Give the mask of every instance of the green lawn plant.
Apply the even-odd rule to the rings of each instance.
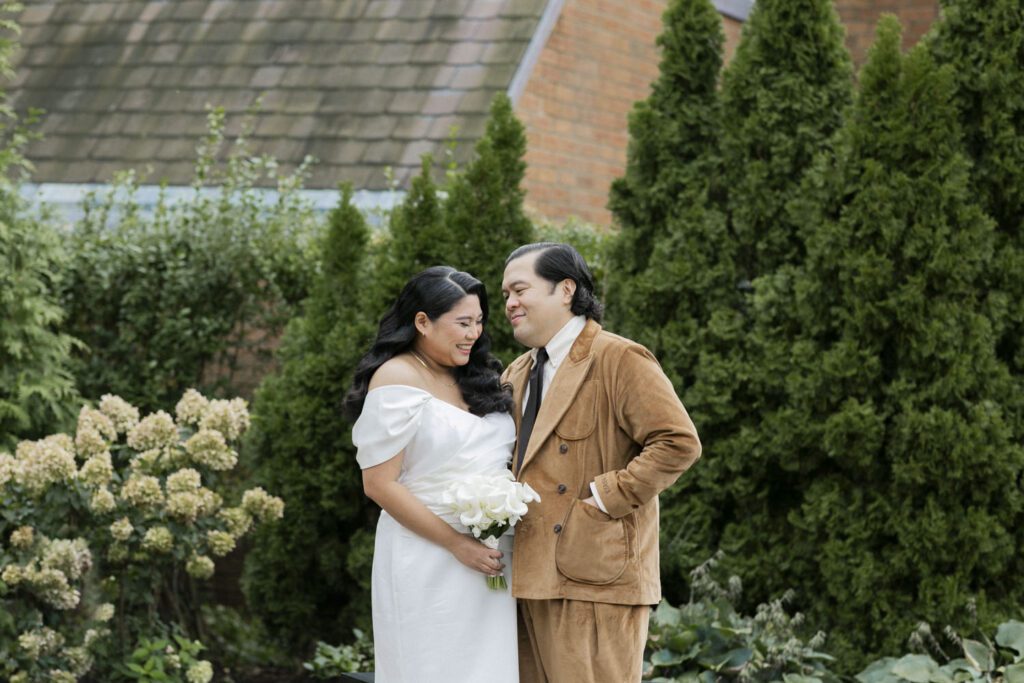
[[[284,503],[258,487],[246,491],[234,505],[225,500],[223,482],[239,461],[235,447],[250,423],[244,400],[209,399],[190,389],[179,400],[173,417],[162,410],[143,417],[138,409],[117,396],[105,395],[97,408],[82,407],[75,432],[19,443],[14,455],[0,454],[0,677],[21,683],[78,680],[92,668],[102,677],[112,675],[111,664],[134,656],[123,650],[141,639],[177,633],[190,638],[198,634],[199,583],[214,575],[215,559],[227,555],[255,526],[282,518]]]
[[[993,639],[983,634],[979,639],[965,638],[952,628],[947,628],[941,636],[934,635],[928,624],[923,622],[909,639],[917,652],[901,657],[887,657],[874,662],[856,676],[857,683],[1024,683],[1024,623],[1011,619],[997,626]]]
[[[686,604],[674,608],[665,600],[652,612],[644,668],[644,679],[662,683],[714,683],[718,681],[743,681],[801,683],[839,683],[840,679],[827,668],[833,657],[821,651],[826,636],[820,631],[806,641],[803,637],[804,623],[802,614],[788,614],[786,604],[792,599],[790,595],[759,605],[753,617],[739,614],[735,607],[741,592],[739,579],[733,575],[724,585],[714,578],[717,557],[698,566],[691,575],[691,598]]]
[[[328,680],[333,679],[344,673],[365,671],[372,670],[374,661],[373,644],[363,631],[354,628],[353,633],[355,639],[354,643],[334,646],[324,642],[318,642],[313,659],[303,664],[303,668],[308,671],[313,678],[321,680]]]
[[[198,641],[188,639],[175,634],[172,638],[142,638],[125,662],[117,667],[117,671],[127,680],[142,683],[209,683],[213,677],[213,668],[209,661],[199,659],[199,653],[206,648]]]

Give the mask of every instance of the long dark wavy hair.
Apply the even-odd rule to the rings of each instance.
[[[500,384],[501,362],[490,353],[491,340],[486,328],[488,316],[488,302],[485,286],[473,276],[446,266],[435,266],[418,273],[407,282],[396,300],[380,321],[377,337],[356,368],[352,385],[344,399],[344,412],[349,419],[355,420],[362,411],[371,377],[386,361],[412,348],[417,336],[417,330],[414,323],[416,314],[422,311],[432,322],[449,311],[467,295],[478,296],[483,315],[484,329],[473,345],[468,364],[455,367],[454,373],[458,386],[471,413],[481,416],[494,412],[510,412],[513,404],[510,392]]]

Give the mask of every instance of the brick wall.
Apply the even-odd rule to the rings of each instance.
[[[661,19],[667,0],[566,0],[560,16],[532,72],[515,111],[526,126],[528,143],[526,180],[527,206],[534,214],[559,222],[574,216],[599,226],[611,226],[611,214],[605,209],[611,182],[623,174],[628,142],[628,115],[635,101],[648,97],[651,82],[657,77],[660,56],[654,40],[662,30]],[[847,30],[847,45],[859,65],[874,38],[875,23],[883,12],[895,13],[904,25],[904,43],[909,46],[924,34],[938,15],[938,0],[836,0],[837,11]],[[724,17],[726,60],[733,56],[743,24]]]
[[[939,16],[939,0],[836,0],[836,7],[847,32],[847,46],[858,66],[862,63],[870,46],[874,42],[875,28],[880,15],[884,13],[891,13],[897,16],[903,26],[903,42],[905,48],[915,44]]]
[[[660,19],[666,5],[665,0],[566,0],[559,18],[517,104],[516,112],[526,127],[528,140],[526,190],[529,209],[557,222],[573,215],[599,225],[610,225],[611,217],[605,206],[611,181],[623,173],[628,135],[627,120],[634,101],[648,97],[651,82],[657,77],[659,56],[655,41],[662,28]]]

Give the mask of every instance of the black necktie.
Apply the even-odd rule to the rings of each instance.
[[[520,426],[518,445],[518,453],[516,467],[516,473],[519,471],[539,410],[543,388],[543,378],[544,366],[548,358],[545,348],[541,347],[537,351],[535,364],[530,375],[529,386],[530,392]]]

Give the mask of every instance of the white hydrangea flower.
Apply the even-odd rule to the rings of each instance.
[[[117,432],[122,434],[126,433],[139,422],[139,410],[118,396],[110,394],[106,394],[101,397],[99,407],[100,411],[110,419],[114,425]]]
[[[63,645],[64,639],[58,632],[46,627],[22,633],[18,636],[18,646],[31,660],[54,653]]]
[[[92,565],[92,555],[85,540],[79,538],[74,540],[64,539],[51,540],[46,538],[41,554],[41,566],[45,569],[54,569],[60,571],[72,580],[78,580],[88,572]]]
[[[24,570],[20,565],[10,564],[5,566],[0,576],[3,581],[9,585],[14,586],[20,584],[24,577]]]
[[[93,620],[101,622],[109,622],[113,617],[115,613],[115,608],[113,604],[109,603],[104,603],[97,606],[93,615]]]
[[[235,538],[228,532],[216,530],[212,530],[207,533],[207,542],[211,553],[216,557],[222,557],[234,550],[236,545]]]
[[[23,567],[22,578],[23,584],[27,584],[35,595],[44,602],[59,610],[68,610],[76,608],[80,601],[80,592],[70,586],[68,578],[62,571],[52,568],[38,568],[34,567]]]
[[[18,466],[15,470],[15,480],[34,497],[38,497],[54,484],[72,482],[77,474],[77,467],[72,450],[72,442],[67,435],[59,434],[36,441],[24,441],[18,444],[16,451]]]
[[[190,388],[184,394],[178,403],[175,410],[178,422],[184,425],[197,426],[202,419],[209,405],[209,401],[199,392],[195,388]]]
[[[213,575],[215,568],[214,562],[209,557],[193,554],[189,559],[186,565],[186,571],[189,575],[199,579],[208,579]]]
[[[90,510],[97,514],[107,514],[114,511],[117,507],[115,497],[107,488],[99,488],[93,495],[89,504]]]
[[[200,513],[201,505],[201,501],[196,493],[192,492],[177,492],[168,495],[165,508],[169,515],[183,522],[190,524],[195,522]]]
[[[213,671],[211,663],[205,660],[201,660],[191,664],[186,672],[186,678],[189,683],[210,683],[213,676]]]
[[[108,450],[92,456],[83,464],[78,476],[80,481],[89,486],[105,486],[111,481],[113,474],[113,467],[111,455]]]
[[[216,471],[225,471],[234,468],[237,463],[237,454],[227,445],[224,435],[220,432],[212,429],[202,428],[185,442],[185,449],[192,461]]]
[[[269,495],[262,487],[257,487],[244,492],[242,502],[242,508],[255,519],[264,522],[275,519],[282,519],[284,511],[284,501],[278,497]]]
[[[234,507],[232,508],[225,508],[218,513],[218,518],[224,521],[227,527],[228,532],[237,539],[243,536],[251,528],[252,518],[250,514],[240,507]]]
[[[127,437],[127,442],[130,447],[139,452],[170,447],[178,443],[178,429],[170,415],[163,411],[159,411],[146,417],[129,431]]]
[[[77,683],[76,677],[72,674],[70,672],[58,669],[51,669],[48,674],[48,680],[52,683]]]
[[[164,554],[168,553],[172,550],[174,538],[171,532],[167,527],[160,526],[148,529],[145,534],[142,544],[143,549],[149,551]]]
[[[236,441],[250,426],[250,419],[246,400],[239,398],[228,400],[211,400],[199,424],[200,429],[210,429],[218,431],[229,441]]]
[[[201,476],[199,472],[191,468],[184,468],[168,476],[165,488],[169,494],[174,493],[196,491],[201,485]]]
[[[83,645],[87,648],[91,648],[100,640],[109,636],[110,633],[109,629],[104,628],[100,629],[90,628],[85,633],[83,637]]]
[[[125,542],[131,537],[134,528],[128,517],[123,517],[111,524],[109,528],[111,535],[115,540]]]
[[[92,667],[94,662],[92,656],[84,646],[71,647],[66,648],[63,653],[68,662],[70,671],[77,678],[85,675]]]
[[[133,506],[139,508],[160,506],[164,500],[164,495],[158,479],[154,476],[133,473],[124,484],[121,491],[121,498]]]
[[[34,529],[30,526],[22,526],[11,533],[10,542],[12,547],[22,549],[29,548],[34,542]]]
[[[75,442],[75,447],[79,456],[85,458],[107,451],[110,443],[117,439],[117,431],[111,419],[101,411],[87,407],[83,407],[79,414],[76,431]]]

